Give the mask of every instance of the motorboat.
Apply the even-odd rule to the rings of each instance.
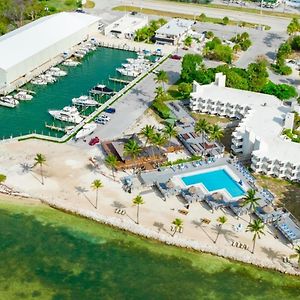
[[[98,94],[111,95],[115,94],[114,90],[113,90],[105,85],[99,84],[97,85],[96,86],[92,88],[90,92],[94,94]]]
[[[99,103],[91,97],[83,95],[77,98],[73,98],[72,100],[72,104],[74,105],[90,107],[97,106],[99,105]]]
[[[79,139],[84,138],[89,135],[93,133],[96,129],[97,128],[97,124],[93,122],[91,123],[85,124],[80,131],[76,134],[75,138],[76,140]]]
[[[4,96],[0,97],[0,105],[3,106],[11,108],[15,108],[19,103],[20,102],[13,97],[14,96],[8,95],[6,96]]]
[[[46,72],[45,74],[42,74],[37,77],[37,78],[42,80],[46,82],[46,84],[51,83],[52,83],[56,82],[56,78],[52,76],[52,74]]]
[[[78,58],[83,58],[85,54],[79,51],[75,51],[74,56]]]
[[[72,123],[79,124],[83,119],[80,115],[76,107],[74,106],[67,106],[60,110],[49,110],[50,115],[52,115],[54,119],[55,119],[66,122]]]
[[[132,69],[117,68],[116,70],[122,75],[132,77],[136,77],[141,73],[137,71]]]
[[[15,96],[14,94],[14,98],[18,100],[25,101],[27,101],[32,100],[33,96],[29,94],[25,91],[19,91]]]
[[[73,59],[69,59],[65,60],[62,64],[62,65],[71,67],[75,67],[79,65],[80,63],[80,62],[72,60]]]
[[[60,69],[61,68],[56,67],[52,67],[48,70],[48,74],[49,74],[55,77],[59,77],[66,76],[67,74],[67,72]]]
[[[41,78],[35,77],[37,78],[32,79],[31,82],[32,84],[37,85],[47,85],[47,81]]]

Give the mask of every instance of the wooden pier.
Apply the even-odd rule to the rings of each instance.
[[[67,128],[63,128],[63,127],[56,126],[53,124],[54,125],[50,125],[46,123],[45,122],[45,127],[52,130],[60,132],[64,132],[65,133],[67,132]]]
[[[131,81],[118,78],[109,77],[109,80],[115,82],[126,84],[129,84]]]

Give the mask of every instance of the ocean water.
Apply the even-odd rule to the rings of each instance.
[[[42,205],[21,205],[0,201],[0,299],[51,299],[55,300],[70,299],[165,299],[286,299],[300,299],[300,278],[285,275],[213,256],[180,249],[144,239],[85,219],[60,212]]]
[[[87,95],[90,89],[98,83],[107,85],[116,91],[121,89],[124,85],[109,81],[109,77],[120,77],[117,73],[116,68],[126,61],[127,58],[132,58],[137,56],[135,52],[100,47],[95,51],[88,53],[82,60],[82,64],[76,67],[69,67],[59,66],[68,72],[67,76],[59,78],[56,83],[45,86],[35,86],[31,84],[27,84],[24,88],[37,92],[32,101],[21,101],[19,105],[13,109],[0,106],[0,139],[3,138],[13,137],[35,132],[42,134],[56,136],[62,136],[62,133],[49,130],[45,127],[45,123],[62,127],[65,125],[63,122],[55,121],[48,112],[49,109],[62,109],[64,106],[71,105],[71,99],[83,95]],[[91,111],[87,111],[83,114],[91,113]]]

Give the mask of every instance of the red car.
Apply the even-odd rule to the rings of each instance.
[[[97,137],[95,137],[91,139],[89,143],[90,146],[93,146],[99,143],[100,141],[101,140]]]
[[[181,56],[174,54],[176,55],[172,55],[171,58],[172,59],[177,60],[181,60]]]

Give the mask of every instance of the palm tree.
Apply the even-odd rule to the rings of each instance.
[[[4,183],[5,182],[7,178],[6,175],[2,174],[0,174],[0,185]]]
[[[202,137],[202,139],[204,134],[208,134],[209,132],[209,123],[205,120],[207,119],[200,119],[195,123],[194,130],[196,134],[201,134]]]
[[[110,154],[105,158],[105,162],[108,167],[112,170],[112,175],[115,180],[115,173],[114,173],[116,170],[116,165],[117,167],[118,160],[116,156],[112,154]]]
[[[166,140],[166,139],[165,135],[162,134],[158,132],[154,134],[151,139],[151,143],[159,148],[161,148],[164,144],[165,146]],[[153,150],[153,157],[154,155],[154,148]]]
[[[210,140],[214,141],[219,140],[223,137],[224,133],[223,129],[218,125],[216,124],[212,124],[214,125],[209,126],[209,136]]]
[[[295,254],[293,254],[289,257],[292,258],[297,258],[298,260],[298,264],[300,267],[300,246],[297,247],[293,250],[295,250]]]
[[[175,137],[179,134],[178,133],[176,129],[176,126],[173,124],[167,123],[167,125],[165,127],[163,131],[168,140],[169,140],[173,137]]]
[[[161,83],[163,86],[164,92],[165,90],[164,84],[169,82],[167,81],[169,80],[167,72],[163,70],[160,70],[157,74],[155,80],[156,83]]]
[[[139,211],[140,205],[144,204],[144,203],[143,199],[141,195],[136,196],[133,200],[133,204],[136,205],[137,205],[137,219],[136,223],[139,224]]]
[[[254,251],[257,237],[259,239],[260,239],[262,234],[264,235],[264,226],[265,226],[263,222],[259,219],[255,220],[253,220],[253,222],[248,224],[246,231],[252,232],[253,234],[253,244],[252,253],[253,255]]]
[[[155,132],[155,127],[152,125],[146,125],[146,126],[142,128],[141,133],[141,134],[145,139],[146,137],[146,140],[144,146],[145,148],[147,144],[150,139],[151,139]]]
[[[219,223],[217,236],[214,242],[215,243],[216,243],[219,237],[222,227],[227,221],[227,217],[225,216],[220,216],[217,220]]]
[[[157,88],[156,86],[155,93],[156,94],[155,98],[158,99],[162,98],[165,94],[165,92],[162,86],[158,86]]]
[[[97,210],[98,204],[98,195],[99,189],[103,187],[103,185],[101,181],[102,180],[96,179],[92,182],[91,187],[92,189],[96,190],[96,203],[95,207]]]
[[[258,205],[258,203],[257,202],[261,199],[254,196],[256,196],[256,191],[253,189],[249,189],[246,194],[243,198],[243,206],[249,205],[250,213],[250,223],[251,221],[251,214],[254,213],[255,210]]]
[[[43,166],[46,162],[46,158],[43,154],[39,153],[37,154],[36,155],[34,159],[35,161],[35,167],[38,164],[40,167],[42,181],[42,185],[44,185],[43,167]]]
[[[127,142],[124,146],[124,154],[129,156],[133,159],[136,159],[137,157],[141,152],[141,147],[137,142],[137,141],[133,139],[129,139]]]
[[[183,221],[181,219],[177,218],[176,219],[172,221],[172,224],[175,226],[174,231],[172,235],[173,236],[175,235],[177,231],[183,227]]]

